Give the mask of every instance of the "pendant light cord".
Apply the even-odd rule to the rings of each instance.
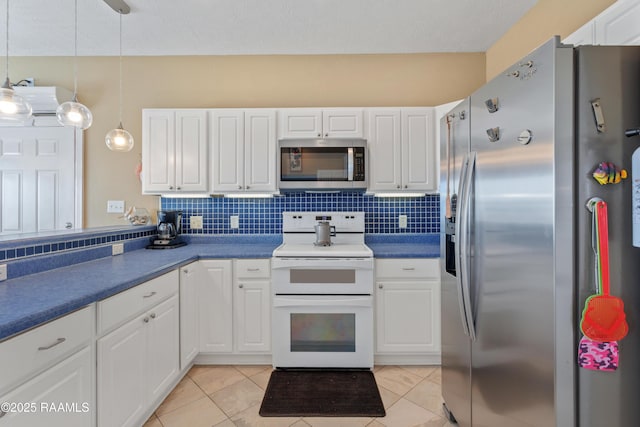
[[[122,71],[122,11],[120,8],[119,13],[119,112],[120,128],[122,128],[122,120],[123,100],[122,102],[123,94]]]
[[[9,81],[9,0],[6,0],[6,80]],[[10,82],[9,84],[9,89],[10,87]]]
[[[77,101],[77,54],[78,28],[77,19],[78,11],[77,0],[75,0],[74,5],[74,93],[74,101]]]

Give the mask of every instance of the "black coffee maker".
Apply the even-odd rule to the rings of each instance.
[[[174,248],[186,245],[180,235],[181,231],[182,211],[177,211],[167,210],[157,212],[158,219],[157,230],[158,235],[151,239],[151,244],[147,246],[147,249],[163,249]]]

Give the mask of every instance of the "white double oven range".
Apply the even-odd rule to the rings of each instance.
[[[283,243],[273,251],[272,266],[273,305],[272,330],[272,341],[273,366],[277,368],[359,368],[372,369],[373,365],[373,278],[374,263],[373,252],[364,244],[364,212],[283,212]],[[324,236],[322,240],[316,239],[316,231],[325,230],[328,222],[331,228],[330,245],[326,240],[326,233],[318,234]]]

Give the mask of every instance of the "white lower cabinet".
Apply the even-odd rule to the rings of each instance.
[[[6,402],[10,405],[6,413],[0,412],[0,426],[23,427],[43,426],[56,427],[85,427],[95,425],[94,384],[94,369],[92,346],[87,346],[14,390],[0,398],[0,402]]]
[[[200,260],[200,282],[198,288],[198,299],[200,346],[200,352],[206,355],[225,353],[232,355],[239,354],[269,353],[271,347],[270,330],[271,306],[270,283],[270,259],[240,259],[236,260]]]
[[[418,354],[435,356],[431,360],[439,359],[440,345],[440,279],[437,259],[376,259],[376,354]]]
[[[200,274],[200,265],[197,261],[180,268],[180,289],[179,293],[180,297],[180,370],[184,370],[193,360],[199,352],[198,302],[198,290]]]
[[[271,303],[270,280],[270,260],[243,259],[235,261],[234,316],[236,351],[241,352],[269,352],[271,348]]]
[[[99,427],[120,426],[136,426],[141,424],[152,406],[158,404],[174,383],[179,373],[179,319],[178,272],[174,271],[146,283],[150,292],[141,297],[156,295],[170,281],[173,285],[173,291],[167,299],[150,307],[142,306],[134,317],[112,331],[97,340],[97,381],[98,423]],[[98,303],[100,313],[102,303],[105,316],[110,316],[109,311],[118,309],[109,303],[111,298],[118,298],[125,306],[132,307],[133,303],[124,304],[139,296],[136,287]]]
[[[198,289],[198,301],[200,346],[200,351],[206,353],[228,353],[233,351],[233,339],[232,326],[233,322],[232,301],[232,260],[203,260],[199,261],[201,272]]]
[[[0,343],[0,403],[4,403],[0,409],[0,427],[9,426],[38,426],[43,425],[57,427],[75,426],[80,427],[94,426],[96,413],[95,398],[95,369],[93,343],[95,332],[95,304],[91,305]]]

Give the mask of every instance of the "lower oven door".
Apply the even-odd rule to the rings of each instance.
[[[373,258],[283,258],[273,257],[272,262],[272,273],[273,293],[278,294],[321,294],[325,295],[338,294],[354,294],[368,295],[373,293],[373,277],[374,263]]]
[[[273,367],[280,368],[373,368],[373,310],[372,295],[350,296],[275,295],[273,301],[272,338],[273,342]]]

